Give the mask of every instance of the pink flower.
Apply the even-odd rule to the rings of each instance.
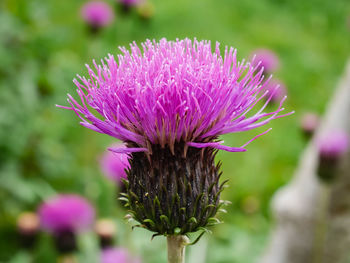
[[[92,225],[94,221],[95,214],[94,209],[90,203],[82,197],[74,194],[62,194],[48,200],[43,203],[39,208],[39,212],[38,212],[42,228],[51,233],[55,233],[56,234],[63,231],[68,231],[77,232],[88,229]]]
[[[317,114],[313,113],[307,113],[303,115],[301,121],[301,129],[307,134],[312,134],[317,128],[319,124],[319,117]]]
[[[97,132],[109,135],[123,141],[127,147],[109,148],[116,153],[129,153],[131,157],[127,188],[124,198],[136,221],[149,230],[162,235],[184,234],[197,231],[208,225],[220,207],[220,195],[224,183],[219,185],[220,167],[214,160],[217,151],[211,148],[233,152],[244,152],[248,144],[271,129],[266,130],[239,147],[224,146],[218,139],[220,135],[251,130],[263,126],[273,120],[293,113],[283,114],[283,106],[286,96],[281,99],[275,110],[265,110],[274,93],[266,92],[266,83],[262,70],[258,71],[251,63],[237,60],[235,49],[226,47],[222,56],[218,42],[213,50],[210,41],[200,41],[187,39],[171,41],[162,38],[160,41],[148,40],[140,45],[132,43],[129,50],[124,47],[119,48],[123,54],[118,54],[116,59],[110,54],[99,66],[95,61],[92,68],[87,66],[88,76],[73,80],[77,88],[78,101],[68,94],[68,106],[59,106],[74,111],[81,120],[80,124]],[[264,98],[268,98],[265,104],[259,107],[260,103]]]
[[[349,148],[349,135],[343,131],[341,130],[336,130],[329,132],[320,137],[317,141],[317,143],[321,157],[336,159],[347,152]]]
[[[259,49],[252,52],[251,58],[255,57],[253,64],[255,67],[260,62],[259,66],[258,71],[262,68],[264,68],[264,72],[271,73],[275,71],[279,68],[279,61],[278,57],[272,50],[266,49]]]
[[[112,8],[106,3],[102,1],[90,1],[83,5],[81,9],[81,15],[85,22],[91,26],[93,27],[97,27],[97,28],[109,25],[113,20],[114,18],[114,14]]]
[[[287,90],[285,85],[282,81],[275,79],[273,79],[267,84],[266,89],[267,90],[268,90],[271,97],[271,101],[275,103],[280,101],[284,97],[287,95]]]
[[[100,165],[103,172],[106,177],[118,183],[120,183],[122,178],[126,179],[127,177],[126,172],[125,174],[125,169],[128,169],[130,166],[128,160],[129,158],[127,154],[121,153],[117,153],[109,151],[106,151],[100,161]],[[110,147],[113,148],[121,148],[126,147],[122,144],[115,144]]]

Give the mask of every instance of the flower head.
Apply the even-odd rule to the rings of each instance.
[[[221,205],[220,195],[224,185],[218,182],[221,175],[220,164],[216,164],[214,160],[217,149],[235,152],[246,151],[245,146],[271,129],[258,135],[240,147],[223,146],[217,138],[223,134],[246,131],[262,126],[273,120],[290,114],[280,114],[283,110],[282,105],[286,97],[282,98],[278,108],[271,112],[263,112],[273,97],[276,89],[271,92],[265,89],[268,82],[264,81],[263,70],[249,63],[237,62],[235,49],[226,47],[222,57],[218,42],[213,52],[210,41],[185,40],[168,41],[164,38],[158,42],[148,40],[139,47],[134,43],[130,45],[131,51],[121,47],[122,54],[117,56],[117,62],[111,54],[98,65],[94,62],[94,70],[87,65],[89,78],[81,77],[74,81],[80,99],[80,103],[68,94],[69,107],[60,106],[74,111],[82,120],[81,125],[101,133],[107,134],[125,142],[126,148],[109,148],[115,153],[130,153],[128,176],[127,193],[124,197],[135,219],[140,222],[140,226],[162,235],[184,234],[195,231],[217,222],[215,216]],[[263,106],[251,115],[251,111],[263,98],[267,98]]]
[[[349,136],[343,131],[339,130],[335,130],[335,131],[330,132],[320,137],[317,141],[318,146],[319,150],[321,156],[323,156],[327,158],[338,158],[344,154],[346,153],[349,148]]]
[[[309,112],[310,113],[305,113],[302,117],[300,125],[303,132],[307,135],[312,135],[317,128],[320,122],[319,117],[317,114]]]
[[[326,182],[330,182],[334,180],[336,176],[336,171],[338,166],[339,160],[340,162],[342,156],[349,150],[349,142],[350,142],[348,134],[341,130],[334,130],[323,135],[319,137],[316,141],[319,152],[319,162],[317,172],[319,178]]]
[[[106,151],[100,161],[101,168],[105,176],[114,181],[118,183],[120,183],[122,178],[126,180],[127,176],[124,170],[130,168],[130,166],[128,160],[129,156],[125,154],[112,152],[110,151]],[[113,148],[123,148],[124,146],[120,144],[114,144],[110,147]]]
[[[39,208],[39,215],[42,228],[49,232],[54,234],[58,234],[63,231],[67,231],[76,232],[84,230],[90,227],[94,220],[94,210],[90,203],[89,203],[83,198],[77,195],[69,194],[60,195],[48,200],[42,204]]]
[[[287,94],[287,89],[284,83],[281,81],[277,79],[273,79],[267,84],[265,89],[269,91],[269,93],[273,94],[271,97],[271,102],[276,103],[280,102]]]
[[[95,28],[98,28],[103,27],[108,25],[112,22],[114,18],[114,14],[112,9],[106,2],[100,1],[90,1],[83,5],[81,9],[81,15],[83,19],[84,19],[86,23]]]
[[[270,73],[274,72],[275,71],[279,68],[279,61],[278,57],[272,50],[266,49],[259,49],[252,52],[252,57],[256,56],[255,57],[253,65],[254,64],[255,66],[259,65],[258,70],[262,69],[263,68],[265,72]]]
[[[159,42],[146,40],[141,49],[135,43],[131,44],[131,53],[124,47],[120,48],[123,54],[118,56],[118,63],[111,54],[99,66],[94,62],[95,71],[88,66],[89,78],[79,77],[79,81],[74,79],[80,99],[80,103],[70,95],[68,100],[70,107],[61,107],[73,110],[82,120],[81,125],[101,133],[110,135],[127,143],[127,148],[111,149],[116,152],[134,152],[145,151],[152,154],[152,145],[159,145],[163,148],[168,146],[173,153],[175,142],[184,142],[186,147],[194,147],[198,148],[209,147],[231,151],[245,151],[246,143],[241,147],[233,147],[223,146],[216,140],[219,135],[250,130],[265,125],[270,121],[286,115],[278,115],[285,109],[281,107],[286,97],[283,97],[277,110],[268,113],[262,112],[275,93],[263,92],[267,82],[263,82],[262,72],[249,63],[237,62],[235,49],[226,47],[224,57],[221,56],[218,42],[213,53],[210,41],[184,40],[169,41],[163,39]],[[264,106],[254,114],[248,115],[256,104],[264,97],[268,98]],[[95,115],[96,110],[99,116]]]

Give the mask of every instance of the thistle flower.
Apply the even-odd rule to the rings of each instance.
[[[347,152],[347,151],[349,147],[349,136],[343,131],[339,130],[335,130],[326,134],[319,138],[318,142],[317,140],[320,155],[324,156],[328,158],[338,158]]]
[[[94,69],[87,66],[89,78],[78,76],[79,80],[74,80],[81,103],[68,94],[69,107],[60,107],[72,110],[80,117],[82,125],[97,132],[109,135],[125,142],[127,148],[109,148],[115,153],[130,153],[130,165],[126,198],[133,217],[144,227],[158,234],[167,235],[184,234],[199,230],[217,221],[215,216],[221,204],[219,197],[224,185],[219,183],[220,173],[220,164],[216,165],[214,160],[217,150],[224,150],[232,152],[244,152],[247,145],[261,135],[267,133],[270,129],[258,135],[240,147],[231,147],[223,145],[218,139],[219,135],[250,130],[264,125],[273,120],[290,114],[281,114],[286,97],[282,98],[279,107],[271,112],[263,112],[274,95],[275,89],[272,93],[264,90],[267,84],[264,79],[262,70],[257,71],[257,67],[243,61],[237,63],[236,52],[233,48],[225,48],[224,56],[221,55],[218,42],[213,52],[210,41],[184,40],[169,41],[163,39],[158,42],[149,40],[141,44],[141,49],[134,43],[130,45],[131,51],[121,46],[122,54],[117,56],[117,62],[111,54],[98,65],[94,62]],[[252,115],[251,111],[257,103],[267,97],[266,103]]]
[[[301,129],[306,136],[309,137],[312,135],[317,128],[319,124],[319,117],[317,114],[309,112],[310,113],[305,113],[302,117],[300,124]]]
[[[67,253],[76,250],[75,234],[81,231],[87,230],[92,224],[94,220],[94,209],[85,199],[77,195],[69,194],[65,195],[60,195],[48,200],[41,205],[38,212],[42,228],[53,235],[55,239],[55,243],[58,250],[63,253]]]
[[[95,31],[102,27],[109,25],[113,20],[114,18],[114,14],[112,8],[106,3],[102,1],[90,1],[83,5],[81,9],[81,15],[85,22],[90,26],[93,31]]]
[[[320,137],[317,141],[317,145],[319,152],[319,157],[318,176],[325,181],[332,181],[334,178],[334,173],[338,163],[341,158],[349,149],[349,138],[348,134],[341,130],[334,130]]]
[[[126,174],[125,169],[129,169],[130,167],[128,160],[128,155],[120,153],[110,152],[112,151],[106,151],[102,157],[100,161],[101,170],[102,170],[104,175],[111,180],[119,184],[120,184],[122,179],[127,179],[127,175]],[[110,147],[113,148],[121,148],[125,147],[124,145],[120,144],[114,144]]]
[[[254,51],[253,50],[251,57],[252,58],[254,58],[253,63],[254,66],[258,66],[258,71],[262,69],[263,67],[264,72],[269,74],[274,72],[275,71],[279,68],[279,61],[278,57],[272,50],[266,49],[258,49]]]

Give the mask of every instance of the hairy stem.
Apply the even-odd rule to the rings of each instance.
[[[170,236],[167,236],[168,258],[168,263],[185,263],[185,247],[189,242],[188,238],[186,236],[180,235],[174,235]]]

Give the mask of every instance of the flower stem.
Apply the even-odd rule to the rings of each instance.
[[[188,238],[186,236],[180,235],[174,235],[170,236],[167,236],[168,256],[168,263],[185,263],[185,247],[189,242]]]

